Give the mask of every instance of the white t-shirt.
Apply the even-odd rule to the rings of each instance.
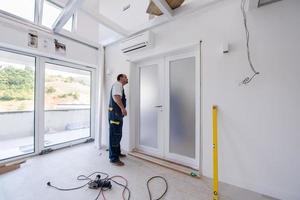
[[[114,83],[112,87],[112,96],[116,95],[120,95],[122,98],[123,91],[123,87],[121,83],[117,81],[117,82]]]

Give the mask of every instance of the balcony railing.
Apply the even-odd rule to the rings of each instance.
[[[16,156],[34,152],[34,111],[14,111],[12,112],[0,112],[0,120],[1,124],[0,129],[0,160]],[[78,108],[76,109],[70,109],[48,110],[45,111],[45,127],[44,131],[45,135],[44,142],[44,146],[49,146],[66,142],[82,138],[86,138],[90,136],[90,108]]]

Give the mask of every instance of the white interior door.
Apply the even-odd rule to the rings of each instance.
[[[139,126],[136,141],[138,150],[181,164],[198,169],[200,165],[200,65],[198,51],[195,50],[188,53],[165,57],[151,61],[138,63],[139,77],[139,113],[138,122]]]
[[[161,157],[163,154],[162,149],[163,151],[162,122],[163,118],[162,113],[163,109],[162,100],[162,78],[163,60],[154,60],[150,62],[143,62],[138,64],[139,74],[139,131],[137,139],[137,145],[139,150],[156,155]]]
[[[200,69],[198,63],[199,62],[197,54],[193,52],[191,53],[178,55],[174,56],[166,57],[165,62],[166,69],[165,76],[166,81],[165,104],[166,133],[165,136],[165,158],[181,164],[187,165],[198,169],[200,157]]]

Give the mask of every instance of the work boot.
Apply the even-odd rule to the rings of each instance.
[[[124,166],[124,163],[122,161],[118,160],[116,161],[110,161],[113,165],[118,166]]]
[[[119,157],[126,157],[126,154],[124,154],[120,153]]]

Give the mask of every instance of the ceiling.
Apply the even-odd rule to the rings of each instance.
[[[150,0],[83,0],[83,4],[79,9],[89,13],[91,17],[99,22],[99,43],[105,46],[122,38],[129,36],[133,34],[167,22],[175,19],[211,4],[223,0],[185,0],[183,4],[178,8],[160,16],[150,15],[146,13]],[[62,5],[66,5],[69,0],[51,0],[58,2]],[[161,2],[164,0],[154,0],[153,1]]]
[[[166,21],[171,19],[164,15],[160,16],[151,16],[146,13],[150,0],[99,0],[99,13],[112,21],[127,31],[129,35],[151,26],[151,24],[155,24],[158,21]],[[99,40],[102,45],[106,45],[119,39],[123,37],[123,36],[108,28],[100,25],[99,28]],[[180,8],[173,10],[175,18],[175,11],[185,11],[186,14],[190,12],[187,11],[193,11],[193,9],[198,9],[203,6],[210,4],[218,0],[185,0],[185,1]],[[161,17],[163,19],[157,19]]]

